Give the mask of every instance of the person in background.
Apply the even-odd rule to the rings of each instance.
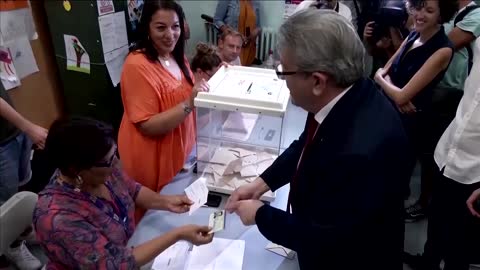
[[[434,141],[438,141],[455,116],[458,105],[464,93],[464,84],[471,67],[472,56],[469,55],[468,49],[473,48],[474,42],[480,35],[480,9],[473,0],[459,0],[459,10],[456,15],[451,21],[444,24],[445,31],[454,46],[455,52],[451,63],[443,78],[434,90],[432,109],[433,121],[433,131]],[[427,189],[421,195],[420,201],[428,201],[431,197],[431,190]],[[432,174],[436,174],[437,168],[434,163],[431,168]],[[478,9],[466,10],[476,6]]]
[[[453,47],[444,30],[443,23],[450,21],[458,9],[457,0],[426,1],[422,0],[406,0],[407,8],[414,20],[415,28],[384,67],[379,69],[375,74],[374,79],[396,106],[402,115],[402,119],[410,140],[414,155],[411,160],[411,172],[413,173],[417,157],[422,165],[421,178],[421,186],[422,192],[431,188],[433,177],[430,169],[433,164],[433,153],[436,143],[432,131],[432,101],[434,89],[442,79],[448,67],[453,55]],[[420,200],[406,208],[405,219],[410,222],[425,217],[425,210],[428,204],[428,200]]]
[[[294,12],[295,13],[309,8],[326,9],[330,9],[335,11],[339,14],[346,18],[349,22],[352,22],[352,13],[349,7],[343,3],[337,0],[303,0],[297,7]]]
[[[254,181],[235,190],[226,205],[228,211],[237,213],[245,225],[257,224],[259,231],[269,240],[297,252],[300,269],[322,269],[337,270],[358,269],[381,270],[402,270],[402,255],[404,238],[403,205],[403,193],[408,183],[408,141],[398,113],[386,97],[377,89],[372,81],[363,77],[365,49],[354,28],[345,18],[330,10],[309,9],[295,14],[283,23],[279,30],[278,43],[281,65],[277,73],[280,79],[285,79],[294,104],[309,112],[305,129],[299,139],[291,144],[260,177]],[[262,203],[259,199],[268,190],[274,191],[290,182],[290,192],[287,212]]]
[[[401,1],[387,1],[382,3],[382,5],[374,18],[374,20],[367,23],[364,28],[363,37],[363,42],[372,61],[371,76],[373,77],[378,69],[384,66],[400,47],[405,38],[409,34],[408,23],[409,16],[406,10],[405,3]]]
[[[0,82],[0,206],[4,203],[16,193],[17,193],[20,186],[26,184],[30,179],[32,174],[30,164],[32,144],[41,149],[45,148],[44,147],[48,131],[44,128],[37,125],[31,122],[18,113],[13,107],[11,100],[8,94]],[[0,267],[8,265],[7,258],[21,270],[39,269],[42,266],[40,261],[30,253],[26,245],[25,239],[34,238],[34,233],[31,229],[23,233],[22,236],[10,246],[6,253],[6,257],[0,254]]]
[[[188,225],[172,229],[164,234],[135,247],[126,246],[135,229],[134,210],[136,205],[143,208],[169,211],[175,213],[187,213],[192,202],[184,195],[161,195],[129,178],[123,171],[117,156],[117,147],[114,141],[112,128],[96,120],[75,117],[56,120],[52,125],[46,143],[46,150],[50,160],[58,169],[47,186],[40,194],[34,213],[34,224],[38,238],[49,260],[48,269],[120,269],[138,269],[155,258],[159,254],[179,240],[185,240],[197,245],[209,243],[212,239],[209,228],[195,225]]]
[[[454,118],[441,137],[436,147],[434,156],[437,168],[429,215],[427,237],[427,241],[424,248],[423,256],[413,256],[407,254],[405,262],[415,270],[425,270],[440,269],[440,261],[444,261],[444,270],[468,270],[470,263],[478,262],[479,255],[478,251],[480,220],[478,199],[480,199],[480,79],[480,39],[477,38],[472,48],[474,53],[474,60],[471,72],[465,83],[464,93]]]
[[[218,1],[214,17],[214,23],[222,34],[229,28],[237,31],[243,35],[243,47],[240,56],[241,63],[245,66],[253,65],[256,58],[256,40],[261,32],[261,1],[257,0],[227,0],[225,1]]]
[[[120,126],[118,142],[120,154],[126,173],[148,188],[158,192],[180,172],[184,164],[195,145],[196,135],[193,111],[194,107],[193,101],[199,91],[208,91],[208,85],[204,79],[194,84],[194,79],[188,63],[184,54],[184,24],[181,7],[173,1],[156,1],[145,2],[139,29],[141,38],[136,47],[126,58],[121,77],[121,93],[125,112]],[[137,213],[137,221],[144,215],[140,209]]]
[[[220,35],[218,43],[218,53],[223,61],[231,65],[235,65],[240,66],[242,65],[240,57],[243,42],[243,38],[241,34],[236,31],[231,29],[227,29]]]
[[[216,73],[218,69],[222,66],[223,62],[221,58],[217,53],[217,51],[215,47],[211,45],[205,43],[199,42],[196,47],[196,52],[191,62],[191,68],[193,72],[196,81],[202,80],[202,79],[207,81]]]

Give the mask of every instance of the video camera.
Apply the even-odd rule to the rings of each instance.
[[[372,36],[373,40],[378,40],[384,37],[389,37],[390,35],[389,29],[392,27],[399,29],[403,32],[408,32],[405,26],[408,19],[408,15],[404,1],[386,1],[380,8],[376,14],[373,14],[372,20],[375,21],[374,28]]]

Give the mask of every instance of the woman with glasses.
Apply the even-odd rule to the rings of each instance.
[[[135,206],[150,209],[164,210],[176,213],[188,212],[191,203],[185,195],[160,195],[134,181],[123,172],[117,156],[112,129],[101,122],[85,118],[59,119],[51,127],[46,142],[46,152],[52,164],[58,168],[47,187],[40,194],[34,214],[34,224],[38,238],[49,260],[47,269],[136,269],[152,260],[160,253],[179,240],[185,240],[197,245],[209,243],[213,236],[208,234],[209,228],[193,225],[179,227],[135,247],[126,246],[135,229],[134,214]]]
[[[214,46],[203,43],[199,43],[196,47],[196,53],[191,63],[191,68],[194,74],[194,77],[196,81],[204,80],[208,81],[216,72],[221,66],[223,62],[217,52]]]

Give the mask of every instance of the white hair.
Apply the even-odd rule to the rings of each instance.
[[[365,75],[365,49],[352,24],[340,15],[333,11],[329,10],[307,9],[293,15],[282,24],[279,30],[279,36],[277,45],[280,50],[287,48],[293,53],[294,62],[300,71],[309,72],[324,72],[332,76],[338,86],[343,87],[347,87]]]

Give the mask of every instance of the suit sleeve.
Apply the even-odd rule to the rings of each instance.
[[[294,141],[279,157],[275,160],[273,164],[262,173],[260,177],[262,178],[272,191],[274,191],[278,189],[284,185],[290,182],[294,175],[296,171],[299,159],[305,143],[305,130],[301,135],[298,140]]]
[[[346,157],[334,159],[335,168],[331,168],[325,175],[329,178],[321,181],[340,181],[345,188],[338,192],[335,201],[331,202],[340,213],[345,213],[332,220],[322,220],[321,225],[314,220],[325,217],[317,217],[312,213],[313,218],[306,220],[301,220],[296,216],[267,205],[262,206],[256,213],[256,222],[261,233],[268,239],[273,242],[298,252],[302,247],[314,245],[317,249],[327,249],[358,233],[359,228],[363,228],[374,219],[385,206],[389,198],[387,189],[390,182],[385,180],[390,179],[385,175],[384,170],[378,168],[379,164],[373,167],[374,162],[364,161],[369,157]]]

